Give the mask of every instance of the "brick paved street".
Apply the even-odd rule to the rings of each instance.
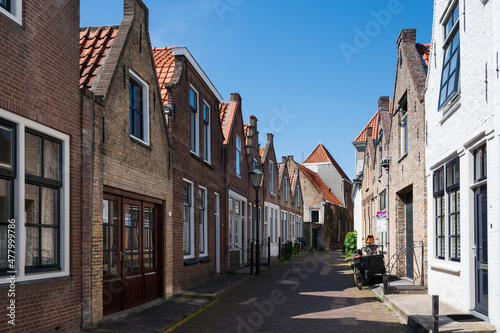
[[[361,291],[354,286],[353,276],[349,265],[344,259],[339,250],[305,255],[285,264],[279,264],[263,272],[261,276],[255,277],[237,286],[203,311],[176,328],[173,332],[378,332],[406,332],[405,327],[398,322],[398,318],[376,299],[371,291],[366,287]]]

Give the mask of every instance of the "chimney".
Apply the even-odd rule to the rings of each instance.
[[[390,98],[387,96],[382,96],[379,98],[378,105],[378,110],[381,112],[389,112],[389,108]]]
[[[287,157],[286,156],[282,156],[282,163],[285,164],[286,164],[287,160]]]
[[[409,43],[415,44],[416,38],[416,29],[414,28],[410,29],[402,29],[397,40],[397,43],[398,49],[402,41]]]
[[[275,136],[271,133],[267,133],[267,141],[272,143],[273,142],[273,138]]]
[[[240,94],[236,92],[237,93],[231,93],[230,100],[232,102],[237,102],[241,104],[242,99],[241,98]]]
[[[288,155],[287,157],[288,161],[293,161],[294,156],[292,155]]]

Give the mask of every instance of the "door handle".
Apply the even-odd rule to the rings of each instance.
[[[123,260],[123,257],[124,253],[122,252],[120,252],[120,260]]]

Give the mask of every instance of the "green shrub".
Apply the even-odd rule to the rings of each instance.
[[[344,241],[344,245],[342,251],[344,255],[349,256],[353,253],[355,253],[357,249],[357,233],[356,231],[352,231],[347,234],[345,239]]]
[[[296,242],[296,244],[292,244],[292,242],[288,242],[284,244],[283,258],[286,260],[291,260],[294,255],[298,253],[299,253],[299,246]]]

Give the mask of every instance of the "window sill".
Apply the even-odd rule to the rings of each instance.
[[[204,162],[202,158],[196,153],[190,150],[191,157],[195,158],[196,159],[201,162]]]
[[[448,102],[439,109],[439,112],[443,112],[443,116],[441,120],[440,119],[439,124],[443,124],[454,112],[460,108],[461,104],[460,94],[458,94],[458,97],[454,97],[453,100]]]
[[[408,156],[408,152],[406,152],[398,159],[398,163],[399,163],[403,160]]]
[[[199,258],[200,263],[204,263],[212,261],[212,259],[208,256],[204,256]]]
[[[134,141],[147,148],[151,149],[151,148],[150,144],[144,141],[143,140],[136,137],[131,134],[130,133],[130,138]]]
[[[452,275],[459,276],[461,275],[461,270],[459,266],[460,262],[454,261],[455,262],[450,262],[444,263],[446,262],[438,263],[431,263],[430,266],[431,270]]]
[[[187,265],[191,265],[199,263],[198,259],[194,258],[184,258],[184,263],[185,267]]]

